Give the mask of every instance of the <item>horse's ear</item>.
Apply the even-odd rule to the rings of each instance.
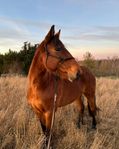
[[[56,36],[59,40],[61,30],[59,30],[55,35],[55,38]]]
[[[48,42],[49,42],[54,35],[55,31],[54,29],[55,27],[53,24],[50,29],[50,30],[46,36],[44,41],[46,45]]]

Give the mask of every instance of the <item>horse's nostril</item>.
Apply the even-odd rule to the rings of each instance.
[[[80,77],[80,72],[79,73],[78,71],[76,76],[78,80]]]

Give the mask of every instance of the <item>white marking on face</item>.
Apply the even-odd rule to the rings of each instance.
[[[69,76],[68,79],[70,82],[74,82],[73,81]]]

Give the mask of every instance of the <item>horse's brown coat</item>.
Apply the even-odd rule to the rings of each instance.
[[[52,112],[53,108],[53,102],[55,90],[55,82],[56,76],[58,73],[57,88],[57,97],[56,108],[64,106],[73,102],[76,101],[77,105],[78,108],[81,114],[83,114],[83,103],[81,99],[82,94],[84,94],[87,98],[90,110],[93,117],[95,116],[96,109],[95,100],[95,93],[96,81],[94,76],[87,68],[83,66],[79,66],[79,64],[73,59],[66,61],[58,66],[59,61],[58,59],[51,56],[47,57],[47,53],[45,49],[45,46],[47,46],[49,52],[53,55],[57,55],[61,57],[71,57],[71,55],[66,49],[59,39],[59,37],[60,31],[56,34],[54,34],[54,29],[52,26],[49,32],[42,43],[41,43],[37,49],[30,68],[28,78],[29,81],[28,86],[28,91],[27,96],[29,104],[30,104],[35,112],[38,116],[41,123],[43,127],[50,129],[51,125]],[[80,72],[80,76],[79,80],[77,77],[77,73]],[[56,52],[56,48],[60,48],[60,51]],[[69,81],[69,76],[71,80],[72,78],[72,82]],[[47,60],[47,65],[46,63]]]

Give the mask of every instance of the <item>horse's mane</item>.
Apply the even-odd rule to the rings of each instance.
[[[33,58],[33,60],[36,60],[38,58],[39,54],[43,52],[44,50],[44,42],[43,40],[37,48],[35,54]]]
[[[34,56],[30,67],[29,74],[30,76],[28,77],[33,76],[34,76],[36,72],[37,69],[38,74],[38,78],[36,80],[37,83],[40,79],[41,77],[42,79],[43,80],[39,82],[39,86],[43,89],[47,88],[50,84],[51,87],[51,85],[54,80],[54,74],[51,73],[44,68],[44,65],[40,65],[40,70],[38,67],[40,63],[40,56],[44,51],[44,42],[43,40],[36,50]],[[35,67],[36,69],[36,70],[34,69]]]
[[[29,72],[30,73],[32,68],[38,63],[38,59],[43,52],[44,50],[44,41],[42,41],[39,46],[38,46],[36,50],[33,58],[31,64]]]

